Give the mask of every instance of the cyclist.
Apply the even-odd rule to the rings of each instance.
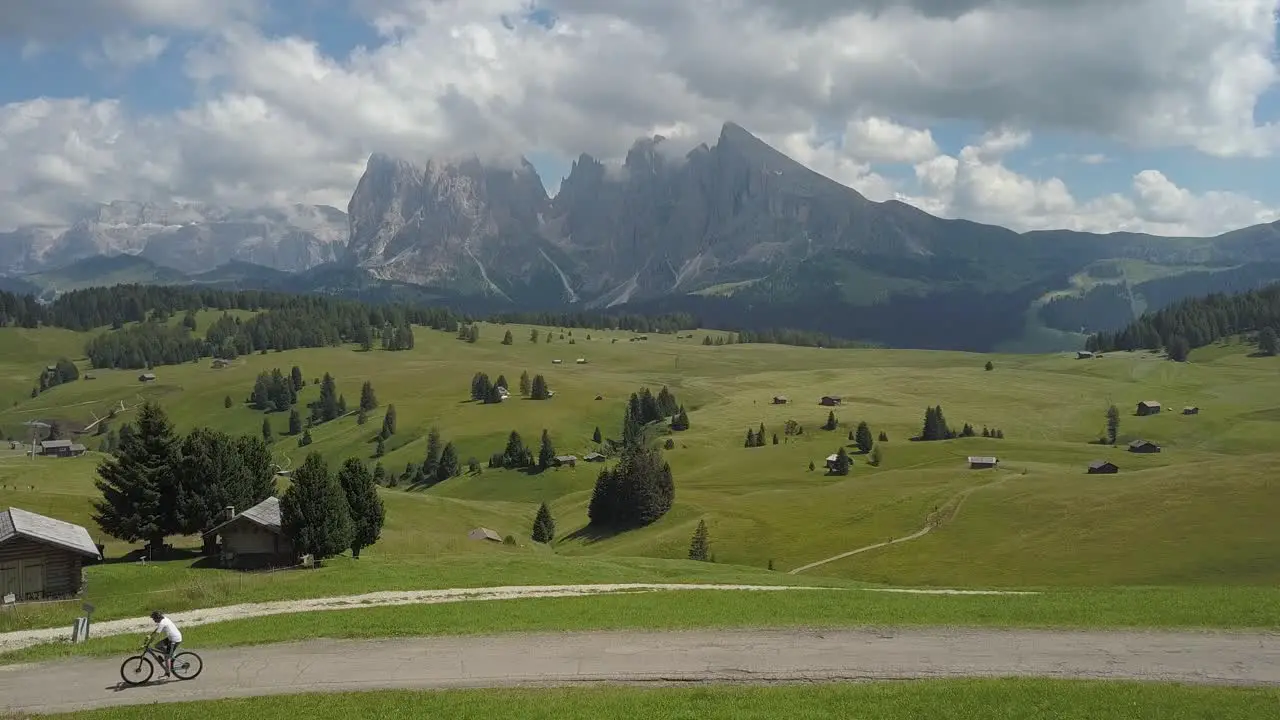
[[[182,635],[173,621],[157,610],[150,614],[151,619],[156,623],[156,627],[148,637],[148,644],[157,632],[163,632],[165,636],[159,648],[165,656],[164,671],[162,678],[168,677],[171,672],[173,658],[182,639]]]

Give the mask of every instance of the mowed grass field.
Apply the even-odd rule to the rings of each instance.
[[[849,717],[890,720],[927,717],[942,720],[984,720],[997,717],[1012,720],[1133,720],[1137,718],[1247,720],[1273,716],[1280,704],[1280,691],[1269,688],[1240,688],[1101,681],[1007,680],[980,679],[832,684],[789,684],[761,687],[732,686],[652,689],[625,687],[442,691],[430,692],[396,691],[275,696],[203,702],[163,704],[164,716],[175,719],[270,718],[426,717],[453,718],[513,717],[554,720],[629,716],[681,720]],[[127,720],[156,717],[156,705],[138,705],[46,717],[67,720]]]
[[[0,363],[13,399],[0,412],[0,428],[13,437],[29,419],[87,422],[114,407],[148,397],[162,402],[181,431],[204,425],[236,433],[259,434],[263,415],[243,404],[259,371],[299,366],[308,382],[330,372],[353,410],[365,379],[373,382],[381,406],[362,427],[353,414],[313,429],[314,443],[303,451],[287,436],[287,413],[270,413],[280,464],[297,466],[306,452],[319,452],[335,465],[352,455],[373,462],[374,438],[388,403],[397,406],[398,430],[381,461],[394,474],[424,458],[429,427],[483,465],[515,429],[533,446],[545,427],[560,454],[593,451],[592,431],[618,438],[626,397],[643,387],[668,386],[690,413],[691,430],[670,435],[677,504],[652,527],[602,539],[581,532],[598,466],[586,463],[533,475],[486,468],[427,489],[384,488],[388,522],[381,541],[355,561],[341,557],[317,571],[252,575],[192,568],[193,558],[156,563],[112,562],[87,569],[89,593],[102,619],[138,613],[158,603],[172,610],[229,602],[414,588],[554,582],[680,580],[1067,589],[1124,586],[1273,587],[1280,578],[1280,375],[1275,358],[1252,358],[1244,345],[1203,348],[1184,364],[1146,353],[1117,353],[1086,362],[1062,355],[1021,356],[886,350],[841,350],[761,345],[702,346],[705,330],[674,335],[551,329],[553,342],[530,343],[530,327],[482,325],[478,343],[459,342],[453,334],[415,327],[415,350],[361,352],[352,346],[244,356],[227,369],[213,370],[208,361],[156,368],[156,382],[141,384],[135,371],[94,371],[95,376],[26,398],[38,372],[62,353],[82,363],[84,333],[0,329]],[[0,449],[0,506],[13,505],[84,524],[98,538],[90,513],[96,457],[33,460],[9,451]],[[522,371],[545,376],[556,397],[485,405],[469,401],[470,379],[476,371],[505,376],[514,390]],[[821,467],[861,419],[887,436],[879,468],[858,454],[848,477],[828,477]],[[931,405],[941,405],[950,425],[1001,428],[1006,439],[971,438],[929,443],[910,442]],[[528,541],[532,517],[545,500],[556,518],[558,540],[549,548]],[[680,562],[700,518],[708,522],[715,564]],[[55,608],[0,615],[4,629],[63,623],[67,612]],[[930,534],[787,575],[790,570],[865,546],[909,535],[933,522]],[[1098,446],[1109,402],[1121,407],[1120,447]],[[480,525],[519,539],[517,547],[470,541],[465,533]],[[826,394],[843,396],[837,431],[821,430],[829,409],[817,403]],[[1144,456],[1126,452],[1123,444],[1137,437],[1153,440],[1164,452]],[[746,431],[763,423],[770,441],[765,447],[743,448]],[[1117,475],[1086,475],[1093,459],[1111,459],[1121,467]],[[1135,418],[1134,406],[1144,399],[1160,400],[1166,413]],[[999,469],[969,470],[969,455],[998,455]],[[133,547],[102,537],[109,558],[119,559]],[[803,435],[784,437],[785,421],[801,423]],[[310,383],[300,396],[301,409],[319,394]],[[1199,405],[1200,415],[1179,415],[1183,405]],[[772,405],[773,395],[787,395],[791,403]],[[201,329],[216,316],[200,313]]]

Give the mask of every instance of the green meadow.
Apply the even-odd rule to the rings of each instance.
[[[94,333],[0,328],[0,431],[22,438],[27,419],[82,425],[146,398],[160,401],[181,432],[203,425],[235,433],[259,434],[264,415],[244,403],[259,371],[299,366],[307,380],[299,408],[319,396],[313,381],[330,372],[353,410],[364,381],[372,381],[380,404],[364,426],[352,414],[312,429],[313,444],[303,450],[287,432],[288,413],[270,413],[278,463],[293,468],[311,451],[336,464],[350,456],[381,463],[394,475],[423,460],[431,427],[483,468],[425,490],[403,486],[382,488],[388,519],[381,540],[357,561],[339,557],[316,570],[250,574],[196,567],[196,557],[139,563],[133,546],[103,537],[91,518],[97,452],[73,459],[30,458],[0,445],[0,506],[11,505],[83,524],[106,548],[107,562],[85,570],[98,619],[137,616],[154,606],[177,610],[237,602],[363,593],[374,590],[545,583],[660,581],[1031,589],[1079,599],[1081,609],[1137,587],[1167,593],[1148,614],[1125,612],[1125,624],[1162,624],[1178,614],[1180,589],[1214,599],[1221,624],[1276,627],[1277,616],[1247,609],[1280,580],[1280,364],[1235,344],[1202,348],[1183,364],[1147,352],[1076,361],[1074,354],[999,355],[867,349],[843,350],[747,344],[703,345],[715,330],[659,334],[541,328],[534,344],[527,326],[482,325],[478,343],[462,342],[453,334],[417,327],[414,350],[363,352],[352,346],[249,355],[217,370],[207,361],[155,368],[156,382],[139,383],[138,371],[92,370],[93,376],[29,397],[39,371],[63,355],[88,370],[82,346]],[[486,467],[513,429],[532,445],[546,428],[559,453],[581,456],[596,449],[592,431],[619,438],[624,405],[631,392],[666,385],[689,412],[690,430],[656,434],[676,479],[676,506],[652,527],[603,538],[585,531],[587,504],[599,466],[588,463],[530,474]],[[474,373],[505,376],[514,392],[522,372],[544,375],[555,397],[482,405],[468,399]],[[915,443],[926,407],[940,405],[951,427],[1000,428],[1005,439],[972,438]],[[51,604],[0,613],[0,630],[70,624],[75,604]],[[847,437],[861,420],[886,437],[874,467]],[[547,547],[528,540],[534,512],[545,500],[556,518],[557,540]],[[713,564],[685,560],[694,527],[704,518],[709,526]],[[376,461],[373,440],[388,404],[396,406],[399,430]],[[848,476],[828,476],[822,460],[843,445],[855,460]],[[1118,447],[1098,445],[1111,402],[1122,410]],[[789,574],[793,569],[927,529],[921,536]],[[965,622],[949,610],[900,613],[919,622]],[[467,539],[476,526],[516,539],[509,546]],[[1160,454],[1127,453],[1126,442],[1141,438],[1160,444]],[[1120,465],[1115,475],[1088,475],[1085,467],[1097,458]],[[1138,400],[1162,401],[1165,413],[1135,417]],[[976,615],[991,615],[1007,597],[985,597],[974,606]],[[967,456],[998,456],[998,468],[970,470]],[[746,432],[764,424],[766,446],[745,448]],[[823,394],[843,397],[834,409],[818,404]],[[884,604],[916,602],[900,595],[879,595]],[[196,548],[198,538],[174,538],[177,547]],[[784,434],[789,419],[803,427],[802,435]],[[102,438],[87,434],[80,439],[94,451]],[[128,409],[107,424],[117,427],[132,416]],[[831,622],[832,612],[815,612],[811,620]],[[823,430],[830,410],[840,426]],[[933,596],[927,602],[944,605],[956,598]],[[200,329],[217,316],[203,311]]]

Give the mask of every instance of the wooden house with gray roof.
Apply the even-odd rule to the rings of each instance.
[[[57,599],[76,596],[83,590],[82,566],[86,560],[95,561],[102,559],[100,551],[85,527],[11,507],[0,512],[0,604],[27,601]]]
[[[230,507],[225,511],[227,519],[204,534],[206,540],[216,538],[220,543],[220,559],[224,567],[243,569],[252,569],[270,567],[289,567],[295,565],[298,559],[291,542],[283,530],[279,501],[277,497],[269,497],[261,502],[237,514]]]

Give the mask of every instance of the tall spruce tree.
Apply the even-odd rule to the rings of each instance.
[[[371,381],[366,380],[362,386],[359,409],[366,413],[373,410],[379,405]]]
[[[537,373],[532,380],[531,384],[529,397],[534,400],[544,400],[550,397],[549,389],[543,375]]]
[[[507,329],[501,342],[502,345],[513,345],[513,336],[510,330]]]
[[[362,549],[375,544],[379,538],[385,519],[385,509],[377,490],[377,484],[366,465],[356,458],[349,458],[343,463],[336,478],[345,495],[353,527],[350,544],[353,558],[358,559]]]
[[[428,480],[435,477],[439,463],[442,449],[441,434],[438,428],[433,426],[429,429],[427,449],[425,458],[422,468],[422,475]]]
[[[592,442],[599,445],[602,441],[602,434],[600,430],[599,426],[596,426],[593,433],[592,438]]]
[[[187,526],[180,509],[181,480],[178,472],[179,454],[179,440],[164,410],[152,401],[146,401],[139,407],[136,430],[127,424],[122,426],[115,457],[104,460],[98,467],[99,478],[94,484],[102,494],[102,500],[94,502],[94,519],[106,535],[127,542],[146,541],[154,553],[161,552],[165,537],[183,532]]]
[[[865,421],[860,421],[854,434],[854,441],[860,452],[864,454],[870,453],[874,443],[873,437],[868,425]]]
[[[452,442],[446,442],[441,452],[439,461],[435,470],[435,481],[438,483],[460,475],[460,460],[456,448]]]
[[[536,514],[532,528],[531,538],[534,542],[545,543],[550,543],[554,539],[555,533],[555,525],[554,520],[547,505],[544,501],[540,506]]]
[[[292,385],[295,391],[301,391],[305,386],[305,380],[302,372],[299,366],[295,365],[292,367],[290,377]]]
[[[544,470],[552,466],[556,453],[548,431],[544,428],[541,435],[537,462],[539,470]]]
[[[531,391],[531,381],[527,371],[522,371],[519,381],[519,389],[521,396],[529,396]]]
[[[301,416],[296,408],[291,410],[288,425],[288,434],[291,436],[295,436],[302,432],[303,426]]]
[[[312,407],[312,419],[317,422],[328,422],[340,416],[339,405],[339,398],[336,388],[336,384],[332,376],[326,372],[321,382],[319,399]]]
[[[700,519],[691,541],[688,557],[692,560],[701,561],[709,561],[710,556],[709,539],[709,533],[704,519]]]
[[[261,429],[261,434],[264,441],[269,444],[274,441],[273,432],[269,418],[264,417]]]
[[[833,431],[838,428],[838,423],[833,411],[829,411],[828,418],[822,427],[824,430]]]
[[[348,502],[343,489],[320,455],[313,452],[308,455],[301,466],[293,472],[291,485],[280,500],[282,529],[291,540],[293,548],[300,554],[310,554],[318,561],[338,555],[351,546],[355,531]]]
[[[1257,341],[1259,352],[1267,356],[1274,356],[1280,353],[1280,338],[1278,338],[1276,330],[1271,325],[1263,328],[1259,331]]]
[[[396,414],[396,410],[394,404],[390,404],[387,408],[384,419],[380,435],[384,439],[389,438],[395,434],[397,421]]]
[[[1106,414],[1106,438],[1108,443],[1112,445],[1116,445],[1120,421],[1120,410],[1113,404],[1108,407]]]

